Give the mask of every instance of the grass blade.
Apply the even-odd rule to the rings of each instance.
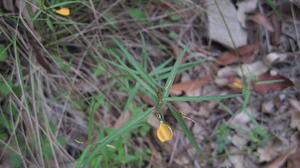
[[[138,90],[140,86],[140,83],[137,83],[133,89],[129,91],[128,96],[128,98],[124,108],[124,112],[126,112],[128,109],[131,103],[133,102],[134,98],[135,97]]]
[[[80,4],[84,4],[83,3],[82,1],[65,1],[67,2],[63,2],[55,4],[50,6],[49,8],[53,8],[65,6],[78,3]]]
[[[184,64],[181,64],[178,69],[177,73],[180,73],[186,71],[186,70],[191,68],[204,62],[205,60],[203,61],[202,59],[201,61],[197,61]],[[162,70],[157,72],[158,73],[163,73],[161,74],[160,74],[158,78],[155,79],[157,80],[161,80],[165,79],[169,77],[169,72],[167,71],[169,71],[173,68],[172,67],[168,67]],[[167,72],[168,72],[168,73],[164,73]]]
[[[151,84],[152,87],[156,87],[161,85],[151,77],[150,78],[149,74],[144,71],[144,70],[140,65],[135,59],[128,51],[117,39],[113,38],[113,40],[124,54],[124,55],[127,59],[135,68],[140,74],[142,78],[143,77],[149,84]]]
[[[148,69],[147,63],[147,59],[148,61],[149,54],[147,50],[147,46],[143,35],[141,34],[140,33],[142,44],[142,67],[143,67],[145,72],[147,72],[147,67]]]
[[[170,92],[170,89],[177,73],[178,68],[182,61],[183,57],[185,54],[187,50],[188,46],[187,44],[184,49],[179,56],[176,61],[173,67],[169,77],[165,85],[165,91],[163,97],[168,97]]]
[[[191,144],[201,156],[202,157],[206,160],[208,160],[208,158],[206,154],[204,153],[199,145],[196,141],[193,134],[189,129],[185,123],[183,119],[181,114],[178,112],[177,111],[169,102],[168,104],[167,104],[170,110],[171,114],[175,117],[182,129],[182,130],[189,140]]]

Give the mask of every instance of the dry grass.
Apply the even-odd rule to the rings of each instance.
[[[7,1],[0,2],[0,44],[7,47],[7,58],[0,60],[0,144],[0,167],[74,167],[87,146],[98,142],[97,140],[105,137],[112,132],[113,128],[120,127],[143,111],[154,102],[150,102],[143,89],[139,90],[131,103],[127,103],[136,82],[128,72],[110,64],[107,60],[119,63],[120,59],[131,68],[130,62],[123,57],[117,58],[109,52],[109,48],[123,55],[112,38],[116,38],[135,58],[140,63],[150,72],[171,58],[178,58],[182,49],[189,43],[189,48],[183,61],[187,63],[204,59],[209,61],[192,68],[175,77],[176,82],[183,80],[203,78],[213,80],[221,67],[216,65],[215,60],[228,48],[209,40],[205,7],[211,4],[203,1],[192,2],[188,0],[172,2],[160,1],[121,1],[98,1],[94,0],[62,2],[63,6],[71,9],[71,15],[64,17],[47,8],[60,2],[54,1],[15,0],[11,2]],[[297,100],[298,91],[291,89],[289,91],[272,93],[267,97],[255,94],[247,101],[243,98],[197,102],[173,103],[177,110],[181,111],[189,128],[195,135],[195,140],[202,146],[205,153],[209,155],[209,160],[204,160],[189,143],[178,123],[169,111],[165,110],[165,119],[174,129],[174,140],[169,143],[160,143],[155,137],[155,125],[143,121],[144,126],[117,139],[108,145],[103,152],[90,163],[92,167],[215,167],[233,160],[235,156],[245,156],[245,160],[256,166],[262,166],[264,162],[258,162],[257,150],[269,144],[278,136],[288,137],[296,135],[289,125],[290,115],[282,114],[291,108],[286,99],[279,99],[274,108],[282,118],[277,118],[271,114],[256,111],[250,115],[251,125],[255,129],[242,128],[242,131],[230,125],[236,118],[236,112],[256,109],[281,94]],[[230,89],[217,86],[214,81],[186,95],[190,96],[219,95],[230,93]],[[237,149],[229,136],[248,135],[247,144]],[[296,42],[289,39],[295,49],[282,49],[281,52],[295,54],[299,49]],[[267,41],[264,51],[270,52],[269,36],[265,39],[266,30],[261,33],[262,43]],[[265,2],[258,2],[269,14],[271,10]],[[272,124],[269,120],[280,123],[280,127],[272,129]],[[157,81],[160,85],[167,81],[165,79]],[[148,55],[145,64],[143,56]],[[166,65],[173,66],[173,60]],[[159,74],[153,77],[160,78]],[[289,138],[289,144],[293,144]]]

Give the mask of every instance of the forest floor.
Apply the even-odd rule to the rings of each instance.
[[[182,0],[174,1],[152,0],[105,0],[5,0],[0,3],[0,167],[90,167],[125,168],[134,167],[232,168],[298,168],[300,163],[300,54],[300,3],[296,0],[221,0]],[[162,131],[163,137],[157,135],[157,131]],[[162,128],[162,124],[167,124],[166,128]]]

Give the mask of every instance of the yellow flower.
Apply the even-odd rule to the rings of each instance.
[[[70,14],[70,9],[68,8],[61,8],[59,9],[54,11],[57,13],[64,16],[69,16]]]
[[[235,81],[233,84],[234,86],[241,89],[242,87],[242,83],[239,81]]]
[[[168,125],[161,122],[160,125],[160,126],[157,131],[157,136],[160,141],[163,142],[171,140],[173,138],[173,134],[172,130]]]

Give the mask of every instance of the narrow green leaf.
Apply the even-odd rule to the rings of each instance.
[[[169,59],[165,61],[165,62],[161,64],[153,70],[150,74],[151,76],[159,74],[160,72],[161,71],[167,68],[164,67],[166,66],[170,63],[172,63],[170,62],[174,59],[173,58],[169,58]],[[170,69],[170,70],[165,71],[167,72],[171,70],[172,67],[169,67]]]
[[[170,90],[171,87],[177,73],[178,68],[182,61],[183,57],[185,54],[187,50],[188,46],[187,44],[184,49],[179,56],[176,61],[173,67],[169,77],[165,85],[165,91],[163,97],[165,97],[165,98],[169,96]]]
[[[175,39],[179,37],[179,34],[175,33],[177,32],[171,31],[168,35],[169,37]]]
[[[186,71],[186,70],[191,68],[202,63],[206,61],[207,60],[199,60],[201,61],[197,61],[184,64],[181,64],[178,69],[177,73],[180,73]],[[168,72],[172,70],[172,67],[168,67],[160,70],[155,71],[155,73],[154,73],[154,70],[153,73],[154,74],[159,74],[159,77],[155,79],[158,80],[162,80],[168,78],[170,76],[170,72]],[[152,75],[151,73],[150,75]]]
[[[2,45],[0,45],[0,61],[2,61],[6,59],[7,59],[7,50],[9,46],[6,47]]]
[[[278,83],[286,81],[284,80],[280,79],[282,80],[275,80],[261,81],[257,81],[256,84],[267,84]]]
[[[177,111],[169,102],[168,104],[167,104],[169,108],[171,113],[175,118],[179,124],[182,129],[182,130],[189,140],[191,144],[201,156],[202,157],[206,160],[208,160],[208,158],[206,154],[204,153],[199,145],[196,141],[193,134],[189,129],[185,123],[183,119],[181,114],[178,112]]]
[[[101,105],[102,101],[98,101],[98,102],[93,99],[91,102],[91,106],[89,110],[88,123],[88,138],[90,141],[92,137],[92,133],[94,124],[95,121],[94,120],[94,114],[96,109]]]
[[[52,22],[51,21],[49,17],[47,17],[46,22],[46,23],[51,31],[54,32],[55,32],[55,29]]]
[[[117,21],[112,15],[106,14],[104,15],[103,16],[104,20],[105,18],[106,23],[110,24],[110,26],[116,30],[118,30],[118,26],[115,24]]]
[[[243,103],[241,108],[241,112],[245,112],[249,117],[252,123],[253,123],[257,126],[255,127],[260,127],[259,123],[256,120],[253,114],[248,111],[247,108],[250,101],[251,93],[251,81],[255,79],[255,77],[253,76],[251,76],[249,77],[244,80],[245,86],[244,88],[243,86]]]
[[[133,8],[128,11],[129,15],[140,23],[143,24],[147,24],[148,22],[146,13],[142,10],[138,8]]]
[[[152,88],[139,77],[137,72],[132,69],[131,69],[124,64],[125,63],[119,63],[122,65],[120,65],[109,60],[103,59],[105,61],[111,64],[112,65],[117,67],[126,72],[127,72],[135,79],[143,85],[145,89],[149,91],[152,95],[155,95],[156,93]]]
[[[219,106],[229,113],[229,114],[233,116],[234,114],[234,112],[227,106],[223,103],[222,102],[218,102]]]
[[[142,78],[146,80],[152,87],[158,87],[161,85],[156,81],[150,76],[149,75],[149,74],[144,71],[144,70],[140,65],[135,59],[128,51],[124,46],[124,45],[120,43],[117,39],[113,38],[113,40],[118,46],[120,48],[124,55],[127,59],[135,68],[140,74]]]
[[[147,67],[148,69],[147,65],[147,61],[149,56],[147,49],[147,46],[143,35],[141,33],[142,48],[142,59],[143,57],[142,62],[142,67],[143,67],[145,72],[147,72]]]
[[[12,81],[8,81],[4,79],[3,81],[0,81],[0,94],[6,95],[9,94],[12,89],[13,84]]]
[[[64,6],[78,3],[81,4],[83,4],[83,2],[78,0],[79,1],[67,1],[55,4],[50,6],[49,8],[63,7]]]
[[[136,94],[140,86],[140,83],[137,83],[133,89],[131,89],[128,95],[128,98],[124,108],[125,113],[127,111],[129,106],[133,101]]]

